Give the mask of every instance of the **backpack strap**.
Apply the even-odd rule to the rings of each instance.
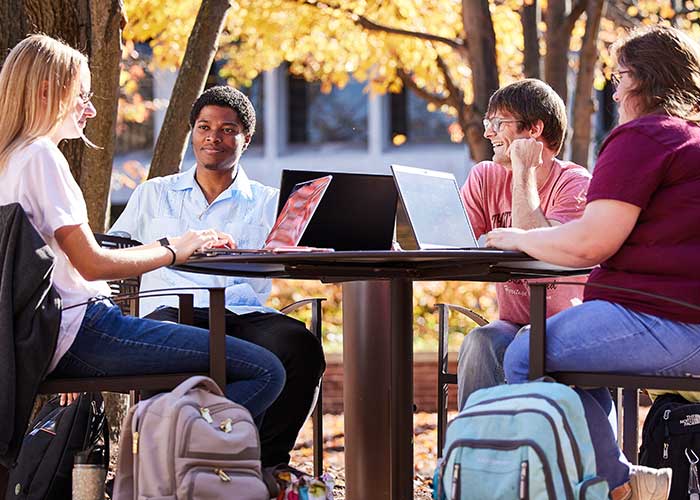
[[[134,414],[139,405],[134,405],[129,410],[122,424],[122,430],[120,438],[118,461],[113,494],[113,500],[134,500],[134,468],[132,423]]]

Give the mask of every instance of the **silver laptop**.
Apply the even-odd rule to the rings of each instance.
[[[453,175],[449,173],[391,164],[392,173],[418,249],[463,249],[478,248],[478,244],[463,204],[457,183]]]

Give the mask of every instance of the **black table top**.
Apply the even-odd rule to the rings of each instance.
[[[492,249],[468,249],[464,250],[369,251],[310,252],[247,254],[238,254],[192,257],[184,264],[173,266],[176,270],[207,274],[256,277],[306,279],[317,279],[328,282],[399,278],[419,280],[505,281],[511,279],[564,276],[586,274],[589,270],[565,268],[542,263],[521,252]]]

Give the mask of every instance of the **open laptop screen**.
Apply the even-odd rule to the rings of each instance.
[[[478,245],[465,211],[456,181],[452,174],[424,169],[393,165],[392,169],[402,202],[405,208],[418,245],[420,249],[437,248],[477,248]]]
[[[303,234],[332,179],[331,174],[314,180],[296,184],[279,214],[265,242],[265,248],[293,247],[298,246]]]
[[[387,250],[391,248],[395,222],[398,193],[392,176],[377,174],[299,170],[282,170],[278,213],[280,213],[284,203],[295,184],[325,175],[332,175],[333,179],[301,239],[299,246],[333,248],[337,251],[380,250]]]

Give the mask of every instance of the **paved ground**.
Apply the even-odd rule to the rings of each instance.
[[[436,425],[437,419],[436,414],[419,413],[414,416],[415,439],[414,444],[415,457],[414,500],[430,500],[432,496],[432,475],[437,462],[436,447]],[[324,415],[325,450],[324,463],[326,471],[330,472],[336,479],[336,487],[334,491],[336,500],[344,500],[344,444],[343,415]],[[292,464],[310,473],[312,469],[312,428],[309,421],[302,431],[292,456]],[[641,439],[641,428],[649,407],[641,407],[640,412],[639,426]]]

